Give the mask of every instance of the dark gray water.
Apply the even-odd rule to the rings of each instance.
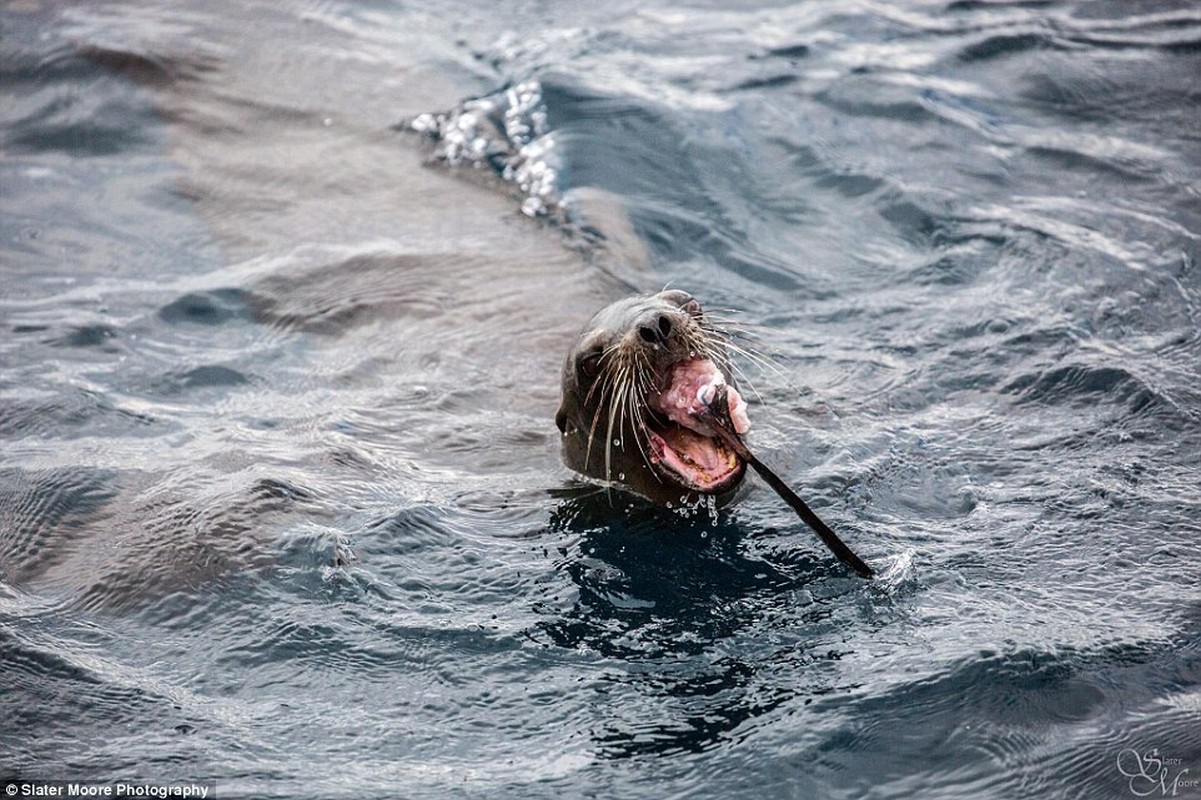
[[[1187,2],[810,2],[794,4],[504,3],[64,4],[25,0],[0,9],[0,778],[216,782],[221,797],[1201,797],[1201,552],[1201,10]],[[669,283],[738,315],[777,366],[749,371],[753,445],[885,579],[870,585],[851,576],[765,487],[723,511],[655,509],[578,481],[559,463],[554,419],[560,358],[589,313],[632,286],[651,291]],[[523,216],[520,190],[482,169],[428,163],[429,145],[396,124],[528,81],[540,86],[556,198],[591,197],[589,229]]]

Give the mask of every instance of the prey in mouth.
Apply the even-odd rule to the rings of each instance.
[[[725,495],[735,490],[745,475],[747,462],[705,421],[712,402],[723,402],[730,422],[740,435],[750,427],[745,403],[733,384],[728,349],[736,348],[723,328],[707,319],[699,303],[686,292],[673,290],[626,299],[600,310],[587,324],[566,357],[562,377],[562,401],[556,420],[563,437],[563,457],[568,466],[584,475],[623,486],[658,502],[677,502],[687,496]]]

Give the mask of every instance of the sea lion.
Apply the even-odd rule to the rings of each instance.
[[[744,402],[734,387],[727,347],[730,343],[726,332],[707,318],[699,303],[685,291],[672,290],[620,300],[600,310],[588,322],[567,355],[562,372],[561,405],[555,419],[562,436],[562,455],[567,466],[589,477],[618,485],[659,503],[694,502],[705,496],[725,497],[739,487],[748,463],[704,422],[707,405],[720,395],[739,434],[749,428]]]

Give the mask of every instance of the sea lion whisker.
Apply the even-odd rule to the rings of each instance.
[[[585,469],[590,462],[590,458],[595,436],[596,428],[599,421],[600,413],[599,406],[597,410],[594,414],[590,428],[585,451],[584,461]]]
[[[636,392],[630,392],[627,397],[627,401],[630,411],[630,416],[635,423],[633,427],[634,437],[644,462],[650,471],[655,475],[647,448],[649,441],[645,416],[643,412],[643,406],[651,391],[652,385],[648,376],[649,370],[645,357],[640,357],[638,368],[633,372]]]
[[[606,379],[608,370],[602,367],[598,372],[591,386],[583,399],[583,406],[587,407],[591,405],[598,388],[600,391],[602,400],[606,390],[607,384]]]
[[[756,345],[754,340],[749,337],[734,337],[725,339],[723,343],[726,347],[733,349],[769,369],[778,369],[773,360],[769,355]]]
[[[733,320],[724,318],[719,315],[709,314],[705,319],[700,320],[700,324],[713,332],[721,335],[728,339],[742,339],[757,342],[763,341],[759,332],[764,327],[760,325],[749,325]]]
[[[613,384],[616,374],[622,369],[622,360],[616,357],[620,351],[620,343],[609,345],[601,351],[598,360],[598,370],[597,375],[583,402],[585,408],[592,404],[595,395],[599,388],[600,396],[596,398],[596,404],[585,449],[584,461],[585,465],[589,463],[600,417],[606,406],[612,408],[614,392]],[[607,451],[606,462],[610,458]]]
[[[741,366],[732,361],[730,364],[731,372],[736,374],[740,383],[745,384],[755,396],[760,403],[764,403],[764,398],[758,389],[755,383]]]
[[[585,467],[589,462],[597,428],[602,411],[605,407],[605,395],[611,392],[607,379],[609,370],[602,370],[585,400],[584,406],[587,407],[590,403],[592,397],[597,388],[601,386],[601,397],[598,399],[589,429],[589,433],[586,445],[584,460]]]
[[[786,380],[789,378],[772,359],[754,348],[732,341],[727,341],[724,346],[730,352],[743,357],[754,364],[762,370],[769,371]]]
[[[730,374],[736,376],[740,384],[745,384],[761,403],[763,401],[763,397],[755,382],[744,368],[735,359],[730,357],[730,351],[742,355],[757,364],[754,360],[753,355],[745,352],[739,346],[726,343],[726,351],[712,356],[716,362],[720,358],[719,362]]]
[[[724,344],[732,348],[736,348],[748,357],[759,361],[762,366],[771,369],[775,368],[774,363],[762,344],[762,338],[757,331],[740,325],[731,323],[718,319],[716,326],[709,322],[705,323],[708,331],[716,336],[720,336],[724,340]]]
[[[612,370],[614,365],[612,358],[616,351],[616,347],[610,346],[602,350],[597,358],[598,366],[597,375],[589,391],[585,397],[584,402],[585,406],[589,405],[593,397],[593,393],[599,388],[603,391],[607,384],[605,379]]]
[[[699,356],[702,356],[712,361],[720,367],[728,369],[731,365],[729,354],[725,351],[725,342],[702,340],[695,349]]]
[[[614,445],[613,430],[616,422],[619,430],[626,430],[625,422],[627,401],[631,388],[631,378],[629,364],[625,363],[617,372],[614,378],[616,386],[610,396],[608,428],[606,432],[606,446],[605,469],[606,481],[612,481],[612,449]],[[624,448],[624,437],[620,443]]]

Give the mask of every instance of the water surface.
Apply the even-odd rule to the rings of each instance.
[[[144,4],[9,3],[0,18],[0,778],[215,780],[222,797],[1063,797],[1200,796],[1201,688],[1200,494],[1201,13],[1189,2],[820,2],[748,5],[449,3]],[[886,580],[858,581],[760,484],[731,509],[656,509],[577,480],[559,463],[554,422],[561,356],[592,310],[631,289],[686,288],[754,332],[776,369],[748,365],[754,446]],[[541,88],[545,154],[570,214],[531,218],[520,188],[485,169],[441,164],[404,122],[531,82]],[[1154,749],[1174,763],[1167,777],[1124,774]]]

